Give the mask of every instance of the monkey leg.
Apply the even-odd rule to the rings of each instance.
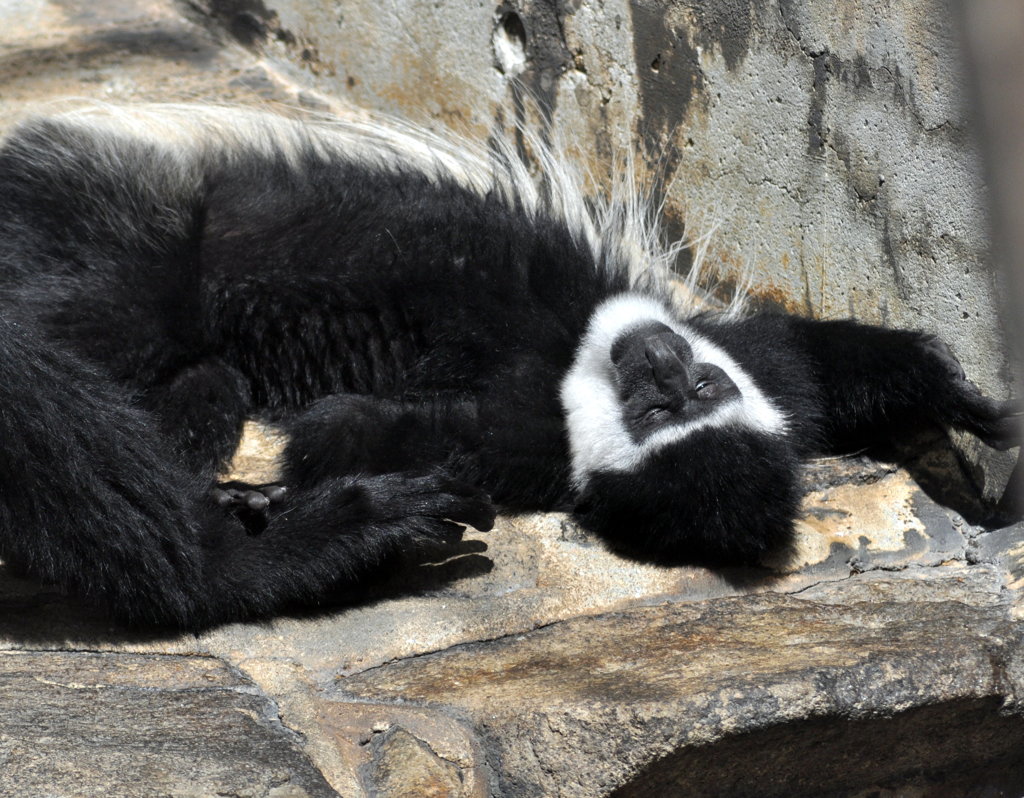
[[[337,394],[315,403],[288,426],[289,442],[284,455],[284,482],[290,485],[312,485],[328,477],[352,474],[381,474],[422,470],[442,466],[456,453],[472,445],[479,435],[476,404],[469,400],[438,399],[418,402],[402,402],[363,395]]]
[[[257,536],[234,530],[231,535],[214,537],[205,548],[208,578],[212,581],[212,600],[202,624],[267,615],[299,604],[315,604],[337,589],[353,585],[382,572],[396,555],[415,554],[460,541],[466,524],[485,531],[493,526],[495,511],[487,495],[436,472],[421,475],[391,474],[326,478],[310,489],[292,491],[285,502],[271,506],[267,527]]]
[[[273,515],[264,533],[253,537],[238,519],[210,500],[208,481],[184,469],[159,430],[153,415],[132,405],[128,393],[27,325],[0,318],[0,488],[0,556],[30,575],[100,603],[128,622],[198,629],[223,622],[263,617],[299,604],[317,603],[327,591],[377,573],[389,556],[432,541],[446,542],[461,533],[461,523],[489,529],[494,511],[485,495],[438,475],[358,477],[325,480]]]
[[[141,396],[140,405],[153,413],[158,422],[160,430],[168,439],[184,465],[193,472],[211,478],[227,464],[237,448],[250,402],[248,383],[239,371],[216,358],[210,358],[179,371],[169,380],[146,389]]]

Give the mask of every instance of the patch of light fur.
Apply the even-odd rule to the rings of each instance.
[[[728,293],[728,299],[711,298],[721,285],[718,266],[709,260],[708,251],[711,244],[717,237],[723,214],[717,207],[699,210],[687,206],[685,214],[689,236],[678,244],[680,250],[689,248],[691,256],[691,267],[683,282],[683,289],[687,296],[700,300],[702,310],[711,310],[726,318],[738,318],[746,313],[751,269],[748,262],[736,277],[737,282]]]
[[[582,168],[562,155],[566,148],[566,142],[561,140],[553,145],[545,142],[535,132],[524,127],[517,127],[510,134],[494,135],[490,143],[500,167],[497,171],[499,184],[526,208],[534,213],[544,213],[563,221],[579,242],[596,254],[600,246],[600,234],[596,219],[589,206],[585,190],[586,175]],[[535,174],[520,155],[520,148],[536,163]]]
[[[599,471],[627,472],[635,469],[652,453],[668,445],[683,440],[701,429],[734,425],[770,434],[783,434],[786,429],[786,417],[760,390],[749,375],[723,350],[677,319],[664,303],[636,294],[624,294],[606,301],[594,312],[573,364],[563,381],[560,394],[568,430],[574,483],[581,488],[589,474]],[[723,369],[739,390],[740,398],[723,404],[712,413],[694,421],[662,429],[639,444],[634,441],[626,428],[615,384],[611,347],[621,333],[648,322],[661,322],[685,339],[692,349],[696,361],[712,363]]]
[[[595,207],[596,228],[600,231],[600,251],[610,268],[627,272],[632,288],[643,293],[671,298],[676,309],[682,316],[710,309],[728,317],[739,317],[745,310],[746,283],[742,280],[743,290],[733,291],[724,306],[710,297],[717,284],[716,270],[707,257],[708,249],[717,232],[721,217],[714,209],[699,212],[687,207],[685,213],[687,235],[674,241],[666,239],[662,224],[673,183],[666,186],[659,202],[654,202],[651,192],[645,189],[632,153],[627,153],[619,159],[613,174],[612,186],[606,201],[598,201]],[[676,265],[685,250],[690,250],[690,269],[683,281],[674,280]]]
[[[517,131],[537,163],[538,180],[519,156],[512,135],[495,135],[487,144],[449,133],[441,135],[420,126],[366,111],[354,110],[339,115],[308,112],[274,106],[273,110],[206,104],[115,104],[90,101],[55,103],[34,116],[60,120],[102,140],[128,136],[155,146],[190,167],[205,153],[210,158],[230,157],[233,152],[256,151],[297,160],[306,151],[384,169],[411,168],[437,178],[450,179],[482,195],[494,191],[530,214],[546,213],[561,219],[581,243],[596,251],[599,238],[577,170],[527,130]]]
[[[665,203],[653,204],[650,193],[642,189],[633,153],[622,153],[612,166],[611,184],[607,192],[595,194],[587,188],[601,183],[581,165],[565,155],[574,147],[566,132],[551,131],[552,141],[546,143],[533,131],[518,127],[513,133],[518,136],[529,158],[537,164],[537,178],[536,200],[523,204],[537,212],[544,212],[564,221],[580,242],[589,248],[599,268],[625,275],[633,290],[666,297],[671,277],[682,250],[693,247],[691,240],[665,241],[660,222]],[[516,165],[506,181],[515,195],[534,178],[523,162],[511,137],[501,136],[492,141],[503,165]]]
[[[151,244],[158,243],[162,235],[181,230],[190,220],[189,214],[183,211],[179,199],[193,195],[200,187],[202,180],[201,170],[194,158],[184,158],[170,147],[155,149],[153,168],[135,176],[136,186],[152,199],[153,224],[148,234],[134,228],[119,244],[131,246],[131,236]],[[23,115],[11,128],[5,137],[15,138],[21,128],[29,129],[36,123],[51,120],[67,124],[75,130],[83,130],[95,143],[88,151],[91,162],[106,173],[117,174],[122,167],[117,141],[127,135],[135,135],[110,122],[95,125],[82,120],[84,106],[68,101],[51,103],[29,115]],[[28,168],[59,173],[73,168],[78,159],[66,157],[67,153],[55,143],[52,147],[30,150],[22,148],[17,152]],[[114,206],[104,202],[95,202],[90,219],[79,219],[80,224],[92,224],[97,238],[107,235],[108,231],[122,229],[122,221]],[[99,109],[106,104],[89,103]]]
[[[633,289],[666,297],[674,267],[683,248],[693,249],[693,267],[685,282],[689,293],[697,297],[706,283],[705,256],[714,225],[695,237],[666,244],[659,224],[664,207],[639,188],[634,158],[629,152],[616,160],[609,192],[604,197],[589,197],[586,188],[599,182],[565,155],[569,148],[565,134],[549,142],[524,127],[497,133],[486,144],[446,132],[444,136],[401,120],[355,109],[339,114],[312,113],[301,109],[224,106],[213,104],[115,104],[91,101],[63,101],[48,114],[103,138],[129,135],[162,148],[169,161],[177,158],[180,170],[192,172],[197,157],[219,158],[236,151],[255,150],[296,159],[308,151],[385,168],[412,167],[427,174],[450,179],[481,194],[496,191],[531,214],[547,214],[563,221],[580,244],[588,248],[601,268],[625,274]],[[535,163],[532,170],[519,155],[521,147]]]
[[[206,104],[113,104],[90,101],[63,109],[52,117],[103,136],[129,136],[179,152],[184,159],[204,150],[219,154],[244,150],[276,154],[295,159],[307,151],[382,167],[411,166],[429,174],[453,178],[482,193],[492,187],[494,179],[493,162],[484,146],[453,137],[443,137],[417,126],[356,111],[343,117],[305,112],[284,114],[288,109],[275,106],[273,113],[264,109]]]
[[[607,201],[599,204],[597,210],[602,237],[602,253],[614,269],[616,264],[625,264],[631,286],[662,294],[682,247],[682,241],[664,246],[659,223],[664,203],[654,206],[650,201],[649,195],[641,191],[636,176],[636,164],[632,152],[627,152],[615,165]]]

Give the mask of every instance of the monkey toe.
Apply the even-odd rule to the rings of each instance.
[[[370,478],[362,486],[379,516],[383,518],[415,517],[448,521],[471,526],[481,531],[488,531],[493,527],[496,511],[488,495],[477,487],[454,479],[443,472],[435,471],[424,474],[412,475],[405,473],[393,473]]]
[[[287,496],[287,487],[275,484],[253,485],[237,481],[229,481],[215,486],[211,490],[211,498],[219,506],[227,509],[235,515],[251,536],[262,533],[269,524],[271,512],[276,506],[282,504]]]

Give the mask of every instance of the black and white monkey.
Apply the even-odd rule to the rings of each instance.
[[[798,508],[800,462],[812,453],[850,449],[919,417],[962,428],[1001,449],[1017,443],[1012,408],[981,395],[940,340],[925,334],[770,314],[700,314],[675,307],[649,267],[666,258],[636,202],[589,203],[553,157],[541,151],[541,186],[500,147],[493,155],[406,129],[369,122],[293,121],[265,113],[204,107],[114,108],[95,106],[22,122],[6,137],[0,160],[0,556],[28,573],[106,606],[129,622],[197,628],[317,603],[333,590],[379,572],[398,553],[457,538],[466,524],[488,530],[496,506],[513,511],[561,509],[617,548],[658,561],[750,562],[787,543]],[[282,481],[288,496],[268,506],[251,490],[240,496],[259,513],[221,503],[213,481],[237,445],[245,418],[270,415],[289,430]]]

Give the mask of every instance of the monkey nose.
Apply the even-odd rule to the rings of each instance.
[[[651,335],[645,339],[645,356],[652,369],[655,380],[659,387],[665,389],[685,384],[688,372],[687,364],[692,358],[692,351],[684,339],[673,332]]]

